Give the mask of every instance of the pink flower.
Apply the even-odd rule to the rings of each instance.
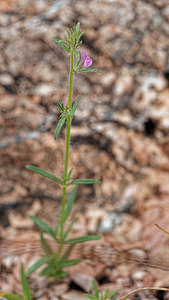
[[[91,66],[92,64],[92,58],[87,56],[85,52],[83,50],[81,53],[81,65],[87,68]]]

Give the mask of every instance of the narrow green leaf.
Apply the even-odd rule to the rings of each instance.
[[[99,298],[99,295],[97,286],[95,280],[93,280],[92,283],[95,294],[96,298],[100,299]]]
[[[84,178],[80,179],[77,179],[72,181],[71,184],[89,184],[102,183],[100,181],[95,179],[86,178],[82,179]]]
[[[25,300],[19,296],[15,294],[9,293],[0,293],[0,297],[1,295],[2,299],[7,300],[5,299],[10,300]]]
[[[65,212],[65,221],[66,221],[70,214],[72,209],[73,205],[77,192],[77,190],[78,186],[76,185],[75,184],[70,194],[70,197],[69,197]]]
[[[90,299],[94,300],[98,300],[96,297],[89,294],[82,294],[85,296],[89,298]]]
[[[74,168],[71,168],[68,174],[68,181],[70,179],[73,169]]]
[[[103,300],[107,300],[109,297],[109,291],[106,289],[103,293]]]
[[[73,244],[82,243],[87,241],[98,240],[102,237],[94,235],[93,235],[89,236],[85,236],[74,238],[71,239],[64,242],[66,244]]]
[[[62,117],[58,122],[54,136],[55,141],[57,137],[64,124],[66,120],[66,117]]]
[[[39,227],[40,227],[41,230],[48,233],[50,235],[56,240],[56,236],[52,228],[47,224],[37,217],[35,216],[30,216],[30,217],[35,224]]]
[[[52,40],[59,44],[65,51],[69,53],[70,51],[71,50],[67,47],[66,46],[64,41],[62,40],[58,40],[60,39],[53,38]]]
[[[46,255],[52,255],[53,254],[53,250],[51,248],[49,244],[45,238],[43,233],[41,230],[40,235],[40,240],[43,248]]]
[[[67,30],[68,36],[70,39],[71,33],[69,29],[67,29]]]
[[[29,274],[35,271],[42,266],[42,265],[47,263],[48,259],[45,255],[44,257],[43,257],[37,261],[28,269],[27,274]]]
[[[109,293],[109,297],[111,297],[117,293],[118,293],[119,289],[114,290],[113,292]]]
[[[70,244],[67,248],[64,254],[61,259],[63,260],[68,259],[72,251],[76,245],[74,244]]]
[[[28,281],[25,274],[23,264],[21,264],[20,272],[21,276],[22,291],[24,296],[24,299],[27,300],[32,300],[32,295],[29,285]]]
[[[78,218],[74,218],[69,225],[66,231],[64,232],[63,237],[64,241],[66,239],[73,226],[75,223],[76,221],[77,223]]]
[[[58,271],[57,269],[57,271],[53,276],[56,280],[60,280],[65,277],[68,276],[68,272],[61,270]]]
[[[49,265],[43,269],[40,273],[40,276],[49,275],[49,276],[54,274],[56,271],[56,266],[54,265]]]
[[[65,108],[63,103],[59,101],[57,101],[56,104],[58,108],[59,113],[63,113],[66,108]]]
[[[76,32],[78,35],[79,32],[80,22],[78,22],[76,26]]]
[[[80,32],[79,35],[78,39],[79,37],[79,41],[80,39],[84,33],[85,32]],[[82,41],[79,43],[82,44]]]
[[[52,174],[38,167],[33,166],[29,165],[26,165],[26,167],[27,169],[39,174],[50,179],[59,183],[62,183],[62,181],[58,178]]]
[[[55,232],[54,230],[56,236],[57,236],[59,231],[60,223],[58,223],[55,228]]]
[[[70,267],[75,265],[81,262],[83,260],[81,259],[71,259],[69,260],[64,261],[60,263],[59,262],[59,267],[62,268]]]
[[[102,71],[98,69],[86,68],[85,69],[81,69],[77,71],[80,72],[86,72],[84,73],[91,72],[98,73]]]
[[[73,115],[74,116],[78,105],[81,99],[80,95],[74,102],[71,112],[72,117],[73,119]]]

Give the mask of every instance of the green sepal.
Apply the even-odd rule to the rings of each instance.
[[[77,107],[81,99],[80,95],[74,102],[74,103],[71,110],[71,114],[72,118],[74,117]]]
[[[56,181],[56,182],[61,184],[62,182],[61,180],[52,174],[38,167],[33,166],[29,165],[26,165],[26,167],[27,169],[39,174],[54,181]]]
[[[66,244],[76,244],[85,242],[95,240],[100,240],[101,238],[100,236],[94,235],[89,236],[89,235],[87,236],[83,236],[75,238],[73,238],[64,242]]]
[[[24,296],[24,300],[32,300],[32,295],[29,285],[28,281],[26,277],[23,264],[21,264],[20,271],[21,277],[22,291]]]
[[[70,47],[68,47],[66,46],[64,41],[62,40],[58,40],[60,39],[53,38],[52,40],[59,44],[66,52],[70,53]]]
[[[77,72],[78,68],[79,70],[79,65],[81,61],[81,55],[80,51],[76,50],[74,50],[76,57],[76,63],[73,70],[75,72]]]
[[[40,227],[41,230],[47,233],[51,236],[56,240],[57,240],[56,237],[56,235],[51,226],[50,226],[37,217],[35,216],[30,216],[31,220],[39,227]]]
[[[81,179],[77,179],[72,181],[71,184],[96,184],[97,182],[97,184],[101,183],[99,180],[87,178],[83,178]]]
[[[49,261],[49,257],[45,256],[44,256],[38,260],[28,269],[27,274],[29,274],[35,271],[40,268],[43,264],[45,264]]]
[[[60,120],[58,122],[54,136],[55,141],[57,137],[64,124],[66,120],[66,117],[64,116],[62,116]]]
[[[53,251],[51,247],[45,238],[43,233],[41,230],[40,235],[40,240],[43,248],[46,255],[52,255],[53,253]]]
[[[93,73],[91,72],[96,73],[98,73],[102,71],[98,69],[87,68],[83,68],[76,71],[78,72],[82,73],[80,72],[89,73],[87,72]]]

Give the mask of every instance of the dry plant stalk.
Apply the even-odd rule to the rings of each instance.
[[[103,264],[109,267],[113,267],[119,264],[126,263],[134,263],[140,265],[163,270],[169,271],[169,263],[163,260],[149,256],[149,254],[142,250],[134,249],[128,250],[124,250],[120,251],[116,249],[108,243],[103,241],[96,242],[87,242],[83,244],[76,245],[73,251],[72,256],[80,257],[78,258],[88,259],[92,261],[98,261]],[[40,255],[39,256],[43,254],[43,251],[40,240],[38,236],[35,236],[30,239],[23,239],[19,238],[11,239],[2,239],[0,245],[0,261],[3,262],[6,258],[11,257],[19,257],[25,254],[36,255],[34,256]],[[52,239],[48,238],[48,242],[51,247],[55,249],[56,245]]]

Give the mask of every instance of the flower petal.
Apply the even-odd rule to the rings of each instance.
[[[83,51],[81,53],[81,65],[84,65],[85,61],[87,57],[86,53]]]
[[[88,68],[89,67],[92,65],[92,58],[88,57],[85,59],[83,66],[84,64],[84,67]]]

